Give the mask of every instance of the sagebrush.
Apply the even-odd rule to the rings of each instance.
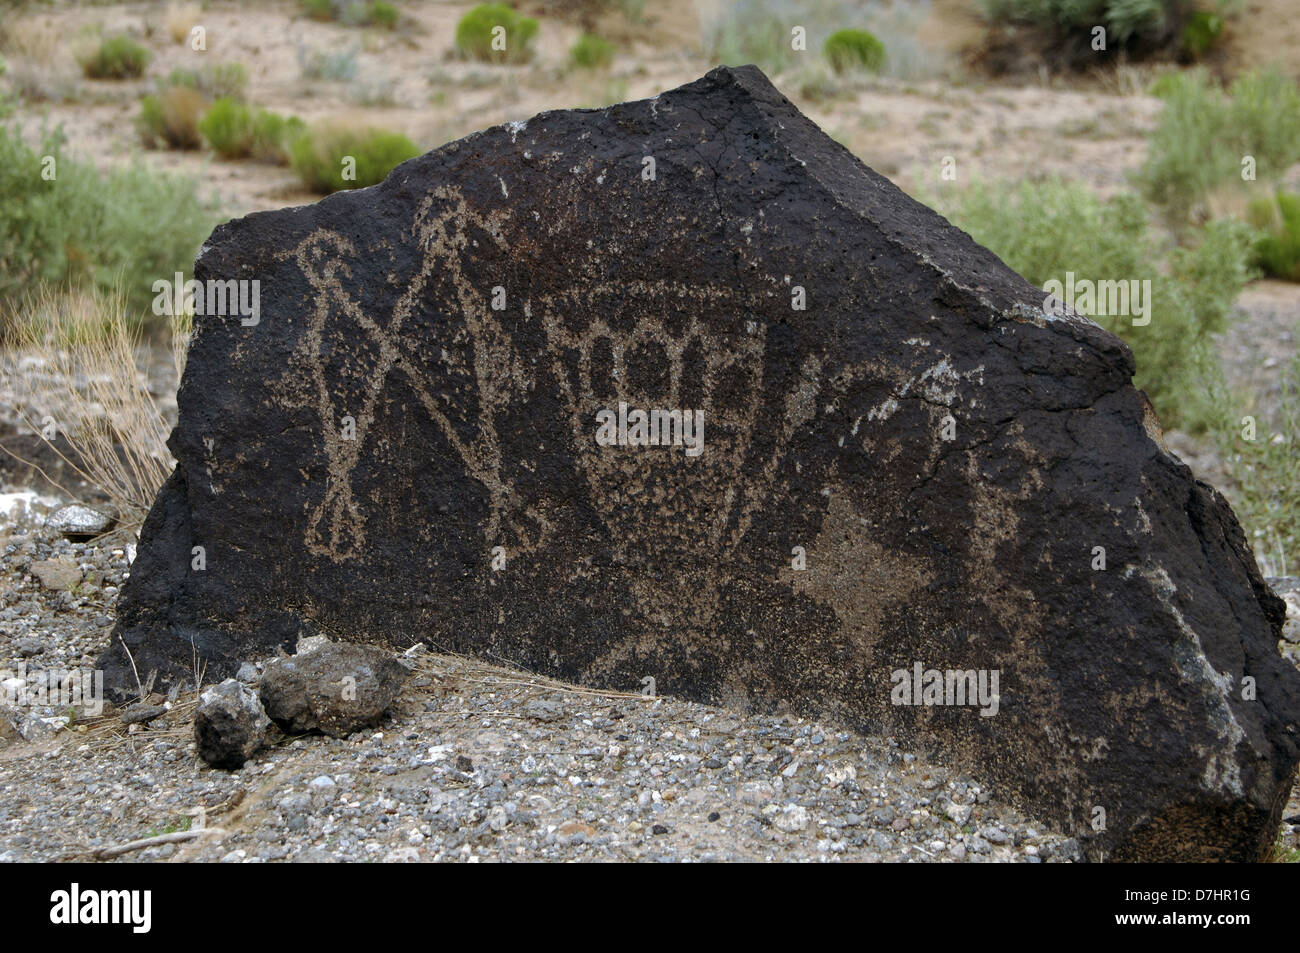
[[[485,62],[509,63],[524,62],[532,56],[531,43],[538,30],[538,21],[520,14],[504,3],[487,3],[474,7],[464,15],[458,23],[455,35],[455,48],[464,57]]]
[[[142,100],[137,126],[143,145],[147,148],[166,148],[182,150],[198,149],[201,144],[199,124],[204,106],[203,96],[194,89],[184,86],[174,86]]]
[[[952,220],[1039,288],[1072,272],[1076,281],[1151,280],[1150,324],[1134,327],[1130,315],[1091,315],[1093,320],[1127,340],[1138,362],[1134,383],[1148,394],[1165,425],[1202,433],[1218,422],[1222,413],[1208,394],[1221,375],[1210,338],[1227,327],[1236,297],[1249,278],[1250,230],[1240,222],[1216,221],[1204,229],[1200,243],[1186,247],[1174,246],[1153,228],[1142,200],[1129,192],[1104,200],[1082,186],[1054,181],[1016,185],[978,183],[941,202]]]
[[[363,188],[381,182],[396,165],[421,153],[410,139],[399,133],[372,127],[358,127],[339,122],[333,122],[315,126],[296,137],[290,146],[291,166],[308,188],[322,194],[353,188]]]
[[[141,77],[151,57],[147,49],[127,36],[118,35],[106,38],[81,58],[81,65],[86,78],[118,80]]]
[[[197,250],[218,220],[211,206],[199,197],[196,180],[155,172],[139,161],[104,172],[67,152],[61,130],[45,130],[36,149],[26,143],[15,126],[0,119],[0,211],[0,298],[10,302],[40,285],[85,285],[107,291],[120,287],[129,314],[137,321],[150,321],[153,281],[189,271]]]
[[[1208,216],[1209,199],[1220,188],[1247,190],[1277,181],[1300,157],[1300,92],[1295,82],[1276,69],[1253,71],[1238,78],[1226,89],[1200,70],[1163,75],[1157,90],[1165,104],[1148,144],[1148,156],[1133,178],[1143,195],[1160,209],[1167,223],[1179,233]]]

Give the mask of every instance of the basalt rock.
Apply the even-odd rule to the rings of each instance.
[[[983,776],[1080,841],[1093,859],[1256,859],[1271,843],[1296,765],[1300,677],[1277,653],[1284,604],[1268,591],[1226,501],[1164,448],[1154,411],[1131,383],[1135,360],[1125,343],[1068,309],[1059,310],[988,251],[859,162],[802,115],[754,69],[722,70],[654,99],[592,111],[553,112],[470,136],[398,167],[383,184],[298,208],[250,215],[217,228],[195,264],[199,282],[258,282],[257,307],[199,319],[179,397],[179,424],[169,443],[179,463],[152,508],[122,601],[106,681],[134,685],[127,645],[142,677],[186,678],[196,652],[220,675],[323,631],[355,641],[473,653],[580,683],[824,717],[928,747]]]
[[[236,771],[265,744],[271,724],[255,692],[235,679],[228,679],[203,691],[195,713],[194,728],[197,751],[200,757],[214,767]]]
[[[399,692],[408,672],[390,653],[365,645],[326,642],[287,658],[277,658],[268,663],[260,684],[260,697],[267,714],[286,731],[295,734],[317,731],[336,738],[343,738],[364,727],[377,725]]]
[[[53,510],[47,519],[47,528],[74,540],[87,540],[103,534],[115,523],[116,515],[110,508],[102,506],[90,506],[79,503],[67,503]]]

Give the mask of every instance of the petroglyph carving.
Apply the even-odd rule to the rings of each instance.
[[[777,441],[760,461],[751,458],[753,430],[762,397],[765,326],[751,320],[735,335],[714,332],[694,313],[677,329],[655,314],[666,307],[745,313],[754,304],[723,285],[689,286],[673,282],[624,282],[521,302],[523,313],[543,321],[553,375],[563,395],[567,427],[595,509],[606,526],[620,560],[635,563],[667,560],[670,565],[716,570],[645,590],[643,604],[665,607],[664,625],[707,626],[717,603],[717,590],[730,580],[726,568],[773,485],[786,441]],[[344,284],[360,251],[339,233],[321,230],[301,242],[290,255],[312,289],[314,304],[290,373],[308,373],[327,462],[323,498],[309,515],[306,543],[309,552],[339,562],[360,556],[366,544],[366,516],[351,479],[366,451],[375,410],[392,375],[403,374],[469,474],[488,491],[491,511],[482,533],[487,547],[502,539],[503,524],[519,518],[517,493],[502,473],[496,414],[527,381],[498,371],[522,364],[509,331],[510,313],[494,312],[484,291],[469,284],[458,264],[471,230],[498,239],[509,212],[476,212],[454,187],[437,188],[418,210],[414,229],[424,260],[388,317],[368,314]],[[611,401],[655,401],[666,407],[682,407],[688,388],[709,426],[709,451],[702,459],[660,453],[626,461],[596,444],[591,426],[596,412]],[[450,277],[470,347],[443,354],[444,370],[468,375],[477,383],[475,430],[469,437],[452,422],[458,408],[447,405],[402,328],[434,274]],[[332,392],[324,359],[327,328],[357,326],[378,349],[374,365],[357,369],[365,381],[360,407],[342,407]],[[812,417],[820,385],[818,360],[810,358],[783,409],[784,435]],[[542,514],[529,507],[530,528],[512,527],[515,553],[537,551],[553,529]],[[664,385],[657,394],[636,390],[632,354],[658,355]],[[339,425],[347,410],[354,421],[355,439],[343,439]],[[700,375],[689,381],[688,356],[699,355]],[[597,377],[612,382],[612,393],[598,394]],[[584,327],[571,328],[574,313],[590,315]],[[663,508],[678,512],[680,520],[662,519]],[[565,361],[576,351],[576,371]],[[455,355],[469,353],[469,364]]]

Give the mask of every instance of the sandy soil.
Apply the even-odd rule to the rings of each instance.
[[[578,25],[548,18],[539,32],[534,61],[520,66],[493,66],[456,61],[450,54],[456,21],[472,4],[455,2],[403,3],[408,22],[394,33],[309,21],[287,0],[253,6],[217,0],[201,16],[209,47],[202,53],[171,41],[156,2],[54,11],[29,17],[66,37],[49,68],[75,72],[74,54],[95,32],[132,34],[154,53],[146,78],[136,81],[79,81],[75,101],[22,108],[19,116],[33,133],[43,123],[62,126],[73,148],[103,165],[121,162],[140,150],[134,124],[140,101],[173,69],[236,61],[248,67],[250,103],[313,121],[348,115],[408,133],[421,147],[432,148],[491,124],[529,117],[549,107],[592,106],[647,96],[697,78],[714,65],[704,51],[700,21],[709,11],[678,0],[653,6],[644,25],[610,14],[601,24],[623,49],[608,73],[574,73],[565,67],[567,51],[580,32]],[[1123,186],[1125,173],[1142,161],[1142,140],[1160,106],[1148,96],[1039,87],[991,87],[970,79],[958,87],[936,80],[914,83],[876,79],[857,91],[822,102],[805,89],[806,70],[797,67],[774,79],[804,111],[871,165],[908,188],[936,179],[943,155],[956,156],[959,177],[1037,177],[1054,174],[1078,178],[1106,192]],[[198,175],[231,215],[314,200],[286,170],[254,161],[229,162],[200,152],[145,152],[151,165]],[[946,0],[933,6],[918,35],[937,58],[958,53],[976,37],[973,17],[953,18],[960,0]],[[299,59],[313,51],[352,51],[356,52],[356,78],[345,82],[304,79]]]

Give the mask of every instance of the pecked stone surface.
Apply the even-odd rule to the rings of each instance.
[[[1154,412],[1132,385],[1133,357],[1125,344],[1081,316],[1045,312],[1042,292],[828,139],[752,68],[724,69],[654,99],[592,111],[553,112],[476,134],[402,165],[382,185],[228,223],[215,231],[196,263],[197,279],[260,281],[258,321],[212,316],[199,320],[179,398],[175,470],[150,512],[104,664],[108,686],[133,687],[132,663],[166,681],[187,677],[196,647],[216,677],[314,634],[475,654],[590,685],[657,692],[755,710],[788,709],[894,734],[997,781],[1101,860],[1253,860],[1271,845],[1297,760],[1300,677],[1277,653],[1284,604],[1267,590],[1228,504],[1163,447]],[[631,410],[675,410],[698,425],[680,445],[642,446],[620,440],[620,403]],[[932,672],[971,672],[971,699],[946,691],[925,705]]]

